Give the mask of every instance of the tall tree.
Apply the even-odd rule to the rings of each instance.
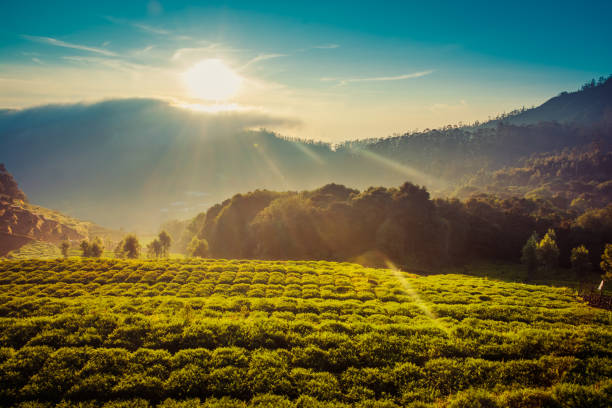
[[[99,257],[103,254],[104,250],[104,244],[101,238],[100,237],[96,237],[89,245],[89,253],[91,257]]]
[[[158,258],[162,253],[162,245],[159,239],[154,239],[154,240],[150,242],[147,246],[147,252],[150,257],[153,257]]]
[[[535,275],[538,265],[537,246],[538,248],[538,236],[536,232],[533,232],[532,234],[526,242],[522,249],[521,262],[526,265],[527,269],[527,281],[531,281]]]
[[[195,257],[201,257],[203,258],[208,256],[209,252],[208,242],[204,239],[199,239],[194,236],[188,247],[188,251],[190,256]]]
[[[80,248],[82,252],[82,257],[88,257],[91,255],[90,250],[89,242],[87,240],[83,240],[80,244]]]
[[[128,259],[129,258],[134,259],[139,257],[140,253],[141,246],[136,235],[131,234],[124,237],[123,251]]]
[[[572,270],[574,271],[576,279],[581,282],[584,281],[585,276],[591,269],[591,263],[589,257],[589,252],[587,248],[583,245],[573,248],[571,251],[571,256],[570,258]]]
[[[67,241],[63,241],[60,246],[60,248],[62,255],[64,258],[68,257],[68,251],[70,247],[70,245]]]
[[[602,279],[607,280],[612,279],[612,244],[606,244],[605,249],[601,257],[601,261],[600,266],[603,272]]]
[[[538,244],[537,249],[537,253],[538,259],[540,263],[548,273],[555,269],[554,268],[558,266],[559,253],[559,249],[556,242],[556,234],[553,229],[549,229],[548,231],[542,239]]]
[[[167,257],[169,253],[170,248],[172,244],[172,239],[170,235],[164,230],[159,233],[158,238],[161,250],[161,255],[165,257]]]

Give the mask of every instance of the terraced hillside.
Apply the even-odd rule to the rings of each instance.
[[[461,275],[418,276],[392,270],[371,269],[348,263],[203,260],[146,261],[72,259],[52,261],[29,260],[0,262],[0,405],[38,407],[54,405],[92,407],[104,406],[223,407],[392,407],[401,406],[424,407],[606,407],[612,399],[612,313],[583,305],[569,289],[508,283]]]

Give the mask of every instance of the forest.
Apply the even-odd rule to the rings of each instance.
[[[555,200],[510,197],[505,198],[484,194],[475,195],[466,200],[450,199],[432,199],[426,189],[407,182],[396,188],[374,187],[361,191],[334,184],[310,191],[282,193],[262,190],[236,195],[185,223],[170,223],[165,226],[177,236],[183,235],[176,245],[185,248],[192,237],[208,241],[209,256],[224,258],[289,259],[316,259],[359,262],[367,265],[384,266],[389,262],[407,269],[433,270],[439,266],[464,264],[478,260],[520,262],[522,247],[534,232],[541,238],[550,229],[554,229],[559,250],[558,265],[569,268],[571,249],[583,245],[588,249],[595,273],[606,243],[612,242],[612,205],[584,210],[570,206],[557,206]]]

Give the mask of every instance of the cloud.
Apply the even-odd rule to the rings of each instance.
[[[152,50],[154,47],[153,45],[149,45],[145,47],[145,48],[134,51],[134,55],[140,55],[145,54]]]
[[[422,77],[430,74],[434,71],[429,70],[427,71],[422,71],[413,73],[394,76],[369,77],[357,78],[328,78],[330,77],[321,78],[322,81],[326,81],[337,82],[341,85],[349,83],[360,82],[367,82],[390,81],[395,81],[408,79]]]
[[[206,192],[196,191],[187,191],[186,194],[187,195],[191,197],[201,198],[202,197],[210,196],[211,194]]]
[[[137,64],[131,63],[121,59],[100,57],[71,56],[63,56],[62,59],[73,62],[83,63],[90,64],[99,65],[118,70],[126,72],[149,70],[153,68],[147,65]]]
[[[144,24],[138,23],[130,23],[132,26],[151,33],[162,35],[167,35],[171,33],[170,31],[156,27]]]
[[[104,18],[109,21],[115,24],[126,25],[133,27],[142,31],[158,35],[168,36],[176,40],[192,40],[193,38],[189,36],[185,35],[176,34],[170,30],[142,23],[131,21],[110,16],[105,16]]]
[[[327,44],[317,45],[310,48],[319,49],[333,49],[341,47],[339,46],[341,45],[331,43],[333,44]]]
[[[171,58],[172,61],[176,61],[182,59],[186,57],[196,57],[202,54],[215,53],[231,53],[242,52],[246,51],[245,49],[235,48],[226,45],[221,43],[211,43],[203,47],[183,47],[176,49]],[[201,42],[205,42],[205,40]]]
[[[461,99],[458,104],[454,104],[438,103],[432,105],[428,107],[429,110],[433,112],[447,111],[452,110],[456,110],[467,107],[468,106],[467,102],[463,99]]]
[[[179,60],[188,54],[200,53],[216,51],[220,44],[214,43],[204,47],[185,47],[177,49],[172,56],[171,59],[173,61]]]
[[[81,50],[104,55],[109,56],[117,56],[119,55],[108,50],[94,47],[71,43],[49,37],[32,36],[28,35],[23,35],[22,37],[28,40],[32,41],[46,44],[59,47],[69,48]]]
[[[247,68],[247,67],[256,63],[262,61],[270,59],[288,56],[287,54],[276,54],[272,53],[270,54],[262,54],[255,57],[250,60],[244,65],[239,69],[241,70]]]

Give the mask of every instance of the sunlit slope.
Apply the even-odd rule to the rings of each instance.
[[[3,261],[0,266],[0,404],[14,405],[21,401],[90,401],[92,407],[122,399],[133,405],[185,406],[174,401],[196,398],[206,406],[330,407],[335,406],[460,406],[461,401],[481,400],[485,406],[553,406],[573,400],[572,406],[606,406],[612,396],[612,333],[610,312],[586,307],[567,289],[509,283],[459,275],[418,276],[392,270],[371,269],[348,263],[202,260],[162,261],[92,260],[71,259],[54,261]]]

